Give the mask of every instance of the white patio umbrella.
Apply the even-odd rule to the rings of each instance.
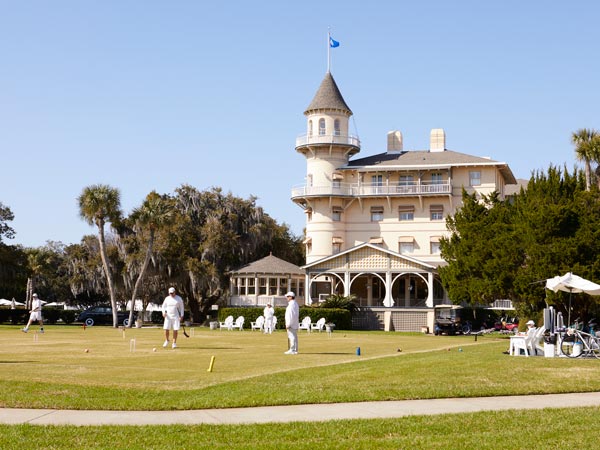
[[[588,280],[568,272],[563,276],[558,276],[546,280],[546,288],[556,292],[560,291],[569,292],[568,324],[570,324],[571,302],[572,293],[586,293],[592,295],[600,295],[600,285]]]

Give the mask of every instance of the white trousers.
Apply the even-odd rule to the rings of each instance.
[[[298,329],[294,329],[288,328],[287,331],[288,339],[290,347],[289,350],[296,352],[298,351]]]

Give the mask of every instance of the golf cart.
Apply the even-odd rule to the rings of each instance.
[[[462,318],[463,314],[462,313],[463,307],[459,305],[438,305],[434,307],[435,314],[434,333],[436,335],[447,334],[445,335],[468,334],[471,332],[471,324],[467,321],[463,322]]]

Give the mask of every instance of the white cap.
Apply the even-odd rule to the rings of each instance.
[[[535,322],[533,320],[529,320],[526,324],[527,325],[535,325]]]
[[[168,290],[168,293],[175,293],[176,291],[174,287],[170,287]]]
[[[33,297],[37,297],[37,294],[35,293],[34,292]]]
[[[286,293],[285,296],[286,297],[290,297],[295,298],[295,296],[294,292],[290,291]]]

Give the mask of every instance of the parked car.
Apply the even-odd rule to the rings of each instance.
[[[110,305],[97,305],[89,308],[81,312],[76,321],[82,322],[87,326],[92,326],[96,324],[113,324],[113,320],[112,309]],[[129,324],[129,311],[117,311],[118,323],[128,327]],[[136,319],[136,315],[134,312],[133,318],[134,322]]]
[[[439,335],[444,334],[448,335],[467,334],[490,328],[489,324],[495,322],[492,318],[494,312],[486,308],[463,307],[458,305],[436,305],[434,309],[435,313],[434,334]]]

